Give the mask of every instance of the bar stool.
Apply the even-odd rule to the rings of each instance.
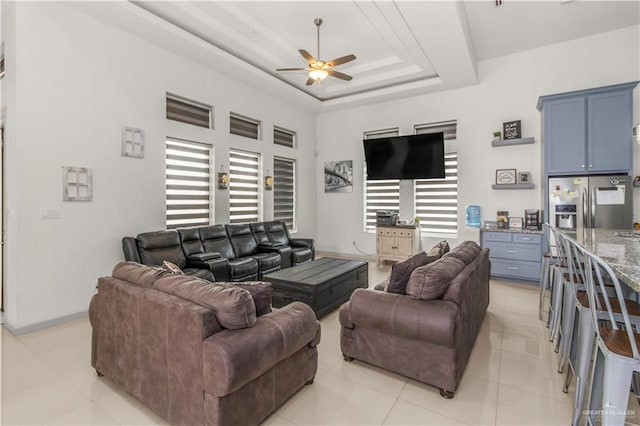
[[[635,332],[640,324],[640,317],[630,317],[620,282],[608,264],[594,254],[584,250],[586,267],[594,270],[594,274],[587,274],[586,288],[591,316],[591,323],[597,335],[590,385],[589,411],[587,415],[587,422],[593,425],[595,421],[595,413],[601,415],[601,425],[624,425],[631,384],[634,372],[640,372],[640,335]],[[612,282],[615,290],[615,298],[598,298],[598,291],[606,295],[605,280]],[[616,313],[614,308],[619,308],[620,314]],[[604,315],[598,311],[604,311]]]
[[[551,288],[551,283],[554,278],[554,265],[557,260],[557,256],[551,246],[550,241],[550,225],[546,224],[543,224],[543,239],[545,246],[545,250],[542,256],[542,264],[540,284],[539,305],[539,319],[542,320],[544,311],[544,302],[547,291]],[[548,326],[551,312],[549,309],[549,315],[547,319],[547,324]]]

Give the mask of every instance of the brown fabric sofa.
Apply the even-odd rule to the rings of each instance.
[[[303,303],[292,303],[279,310],[271,311],[271,283],[212,283],[201,279],[131,262],[123,262],[116,265],[111,276],[99,279],[98,292],[91,301],[89,312],[92,329],[92,365],[98,373],[113,381],[172,424],[197,425],[248,425],[259,424],[302,387],[313,382],[317,367],[317,345],[320,339],[320,326],[312,310]]]
[[[452,397],[460,381],[488,306],[490,265],[487,249],[481,249],[475,242],[465,242],[440,259],[414,269],[408,282],[405,295],[375,290],[356,289],[349,302],[340,307],[339,318],[341,326],[341,347],[345,361],[356,359],[375,365],[439,388],[442,396],[448,398]]]

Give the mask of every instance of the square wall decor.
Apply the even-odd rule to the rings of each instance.
[[[62,166],[63,178],[63,201],[92,201],[92,171],[90,168],[80,167],[74,167]]]
[[[144,151],[145,137],[144,130],[136,128],[122,126],[122,150],[121,155],[123,156],[139,158],[144,158]]]
[[[353,160],[345,160],[341,161],[324,162],[324,185],[326,193],[351,193],[353,190]]]

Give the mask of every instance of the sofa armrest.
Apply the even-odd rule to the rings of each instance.
[[[441,300],[421,300],[405,295],[361,289],[356,289],[350,300],[348,317],[353,327],[359,327],[384,333],[391,335],[424,341],[443,346],[452,347],[456,346],[456,333],[458,326],[458,320],[459,306],[453,302]],[[349,327],[349,323],[343,323],[343,315],[339,316],[343,326]]]
[[[224,258],[214,258],[214,259],[203,261],[195,260],[191,259],[187,259],[186,267],[192,268],[205,269],[210,271],[213,273],[215,281],[229,281],[229,263],[228,259]]]
[[[291,238],[290,241],[290,245],[293,247],[306,247],[312,249],[314,248],[314,243],[315,243],[314,239],[308,238]]]
[[[253,327],[240,330],[224,330],[211,336],[204,341],[203,347],[205,391],[213,396],[222,397],[230,394],[266,372],[276,364],[297,352],[306,346],[315,346],[319,337],[320,325],[310,307],[300,302],[294,302],[278,310],[260,317]]]
[[[285,245],[281,242],[274,242],[266,241],[259,244],[259,249],[262,250],[277,248],[281,247]]]
[[[214,259],[221,258],[221,254],[218,252],[204,252],[202,253],[196,253],[192,254],[187,257],[187,261],[198,261],[203,262]]]

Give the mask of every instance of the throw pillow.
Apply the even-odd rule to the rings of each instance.
[[[462,261],[454,257],[446,257],[437,261],[418,268],[414,270],[407,284],[406,293],[413,298],[424,300],[433,300],[441,298],[446,291],[452,279],[464,269],[465,265]]]
[[[162,264],[162,268],[169,271],[171,273],[184,275],[184,272],[178,266],[173,263],[166,260],[164,260]]]
[[[406,294],[406,289],[407,283],[414,269],[420,266],[425,265],[428,261],[428,257],[425,252],[421,252],[404,261],[393,264],[392,266],[389,283],[387,290],[389,293]]]
[[[438,258],[442,257],[442,256],[448,252],[449,252],[450,248],[447,240],[442,240],[432,247],[432,248],[428,253],[429,256],[438,256]]]
[[[234,282],[229,284],[233,286],[245,289],[251,294],[256,308],[256,315],[259,317],[267,313],[272,312],[272,284],[267,282]]]
[[[447,257],[454,257],[459,259],[467,265],[471,263],[476,257],[481,250],[480,246],[476,243],[471,241],[467,241],[452,249],[447,255]]]

